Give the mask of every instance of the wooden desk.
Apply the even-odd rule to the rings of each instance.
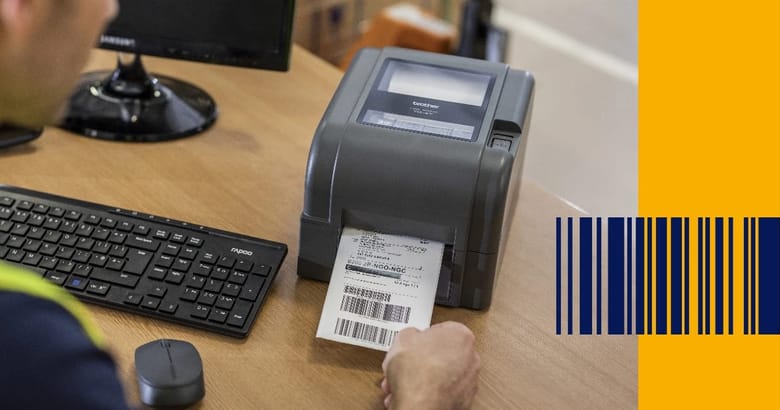
[[[146,58],[147,69],[192,81],[205,89],[220,103],[220,117],[215,127],[199,136],[171,142],[148,144],[117,143],[83,138],[50,127],[35,143],[0,153],[0,174],[4,183],[170,217],[286,243],[290,252],[248,339],[240,340],[94,306],[89,306],[111,343],[130,401],[138,403],[133,364],[135,347],[161,337],[189,340],[197,346],[204,360],[207,394],[200,408],[381,408],[381,352],[314,339],[327,284],[298,278],[296,272],[299,221],[304,173],[311,137],[342,73],[299,48],[294,49],[291,72],[279,73]],[[637,406],[636,338],[554,336],[554,217],[576,212],[529,181],[524,181],[492,307],[484,311],[435,307],[433,321],[454,320],[464,322],[475,332],[484,365],[474,408],[631,408]],[[114,54],[95,51],[88,69],[112,69]]]

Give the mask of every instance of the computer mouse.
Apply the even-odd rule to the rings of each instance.
[[[202,362],[199,354],[193,345],[185,341],[168,339],[161,339],[142,345],[135,350],[135,365],[141,401],[146,405],[152,407],[182,407],[191,405],[201,400],[205,394]]]

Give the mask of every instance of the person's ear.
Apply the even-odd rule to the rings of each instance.
[[[0,32],[8,39],[18,39],[26,37],[29,35],[35,23],[36,15],[43,11],[41,1],[39,0],[0,0]]]

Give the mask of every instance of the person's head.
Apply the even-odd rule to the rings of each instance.
[[[90,49],[94,46],[105,25],[117,12],[117,0],[0,0],[0,122],[28,126],[39,126],[53,121],[70,93],[88,57]]]

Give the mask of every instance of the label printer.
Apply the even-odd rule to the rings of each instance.
[[[436,296],[437,304],[482,309],[490,305],[496,276],[517,197],[530,121],[535,80],[530,73],[511,69],[504,64],[397,48],[364,49],[355,57],[326,110],[313,138],[306,171],[304,201],[301,218],[298,274],[302,277],[329,281],[343,227],[348,226],[385,233],[404,235],[445,243],[445,248]]]

